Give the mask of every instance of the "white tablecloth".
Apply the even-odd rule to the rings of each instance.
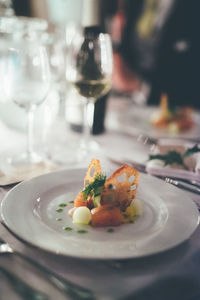
[[[46,253],[37,249],[33,249],[16,239],[0,224],[0,236],[10,243],[14,248],[32,257],[42,264],[53,270],[72,282],[91,289],[94,293],[98,294],[98,299],[105,299],[114,300],[120,299],[155,300],[200,300],[200,229],[198,228],[188,241],[175,248],[160,254],[145,258],[122,261],[93,261],[69,258],[64,258]],[[111,168],[117,168],[107,157],[111,156],[117,159],[131,159],[143,161],[148,153],[146,146],[139,144],[133,139],[128,136],[108,131],[104,134],[96,136],[96,140],[101,144],[105,152],[96,154],[103,164]],[[15,273],[37,289],[44,292],[49,295],[49,299],[71,299],[62,294],[56,289],[42,278],[41,274],[20,260],[10,256],[0,256],[0,265]],[[7,149],[15,144],[24,143],[24,137],[23,133],[13,131],[0,122],[1,152]],[[0,299],[5,300],[14,300],[20,299],[0,274]],[[200,196],[192,193],[188,193],[189,196],[200,204]],[[87,166],[91,156],[77,166]]]

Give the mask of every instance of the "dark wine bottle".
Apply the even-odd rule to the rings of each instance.
[[[104,33],[105,31],[103,12],[102,1],[100,0],[84,0],[83,2],[82,19],[82,25],[84,30],[84,34],[86,39],[88,38],[94,37],[100,34],[101,32]],[[106,105],[108,97],[108,94],[102,96],[97,100],[95,104],[94,111],[93,123],[91,129],[91,133],[95,135],[98,134],[103,133],[105,129],[104,124],[106,109]],[[93,73],[93,77],[98,77],[98,69],[94,69],[95,67],[96,66],[91,64],[91,69],[87,67],[87,72],[91,72],[92,75]]]

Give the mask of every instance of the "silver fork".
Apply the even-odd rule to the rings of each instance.
[[[82,287],[78,285],[66,280],[46,267],[43,266],[33,259],[17,251],[10,247],[10,245],[4,241],[5,240],[0,239],[0,255],[14,255],[19,257],[30,264],[31,265],[39,270],[49,282],[53,284],[56,288],[67,296],[71,299],[76,300],[93,300],[97,299],[97,298],[91,290]],[[30,299],[40,299],[40,298],[27,298]],[[5,276],[5,270],[4,272],[3,270],[4,274]],[[0,270],[1,272],[1,268],[0,266]],[[41,300],[43,300],[43,298],[42,297]],[[13,277],[13,274],[9,274],[12,275]]]
[[[5,268],[1,266],[0,267],[0,274],[4,276],[9,284],[10,284],[17,294],[25,300],[29,299],[30,300],[48,300],[49,298],[46,294],[40,291],[33,288],[22,280],[17,276],[12,273]]]

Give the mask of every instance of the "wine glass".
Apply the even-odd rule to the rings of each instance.
[[[14,154],[8,158],[8,163],[14,166],[29,165],[37,163],[44,159],[34,150],[34,117],[36,108],[44,101],[48,93],[50,85],[50,74],[48,58],[46,50],[44,46],[39,39],[26,37],[22,37],[18,39],[9,41],[7,51],[2,59],[3,61],[4,74],[2,82],[5,96],[8,101],[12,101],[17,105],[25,110],[27,114],[27,148],[25,153],[19,154]]]
[[[60,112],[59,110],[60,115],[64,114],[65,106],[66,81],[65,80],[65,54],[66,46],[64,34],[64,33],[62,29],[63,28],[55,27],[47,34],[47,41],[46,43],[48,56],[49,58],[49,62],[51,73],[52,88],[57,92],[60,102]]]
[[[93,120],[95,102],[102,96],[108,93],[111,88],[112,82],[113,61],[112,54],[112,46],[109,34],[103,33],[86,33],[85,31],[81,31],[76,35],[75,35],[70,46],[66,60],[66,77],[68,82],[72,84],[84,100],[85,111],[84,116],[85,114],[84,134],[82,146],[87,152],[90,151],[97,150],[98,146],[96,142],[91,139],[90,132]]]

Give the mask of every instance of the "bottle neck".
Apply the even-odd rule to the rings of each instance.
[[[105,33],[105,29],[103,24],[99,24],[101,25],[91,26],[84,27],[84,33],[87,35],[91,35],[89,34],[95,35],[95,34],[97,35],[101,33]]]
[[[82,13],[82,17],[81,24],[85,31],[85,33],[95,33],[99,34],[101,32],[105,32],[104,24],[103,20],[102,7],[102,1],[100,0],[84,0],[83,3]]]

